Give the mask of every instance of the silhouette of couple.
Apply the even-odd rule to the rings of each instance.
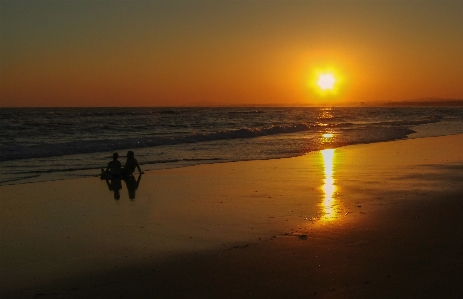
[[[128,151],[127,156],[127,160],[123,169],[119,160],[118,161],[119,156],[117,152],[113,154],[113,160],[108,163],[107,169],[101,168],[102,173],[101,178],[106,180],[106,183],[110,191],[114,191],[114,198],[119,200],[120,196],[120,191],[122,188],[121,179],[123,179],[126,184],[128,191],[130,199],[135,199],[135,192],[139,185],[141,178],[141,174],[143,174],[137,160],[134,156],[134,151]],[[133,175],[135,169],[138,169],[139,174],[137,181]]]
[[[118,161],[119,155],[117,152],[113,154],[113,160],[108,163],[106,170],[102,169],[101,168],[102,174],[109,174],[113,177],[120,177],[131,176],[137,167],[140,174],[143,174],[137,160],[134,156],[134,151],[127,151],[127,160],[123,169],[119,160]]]

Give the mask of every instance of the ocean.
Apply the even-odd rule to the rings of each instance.
[[[99,176],[101,167],[105,167],[111,159],[113,152],[119,152],[122,164],[127,150],[132,150],[144,171],[209,163],[294,157],[318,150],[356,144],[382,142],[401,139],[440,136],[463,133],[463,107],[334,107],[328,108],[304,107],[284,108],[4,108],[0,109],[0,185],[17,184],[32,182]]]

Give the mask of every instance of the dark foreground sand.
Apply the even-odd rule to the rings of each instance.
[[[463,298],[463,135],[354,146],[336,149],[332,156],[313,153],[299,158],[206,165],[180,169],[157,171],[143,175],[134,200],[130,200],[124,181],[120,199],[116,201],[103,180],[91,178],[0,187],[0,298]]]

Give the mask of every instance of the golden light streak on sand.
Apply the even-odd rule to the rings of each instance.
[[[323,157],[324,169],[324,173],[325,177],[323,181],[324,183],[321,188],[324,194],[324,197],[321,206],[323,211],[323,215],[320,219],[330,221],[336,219],[337,213],[335,194],[337,190],[337,186],[335,185],[334,172],[334,168],[333,163],[335,155],[335,149],[326,149],[321,151]]]

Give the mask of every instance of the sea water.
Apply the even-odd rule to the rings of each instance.
[[[0,112],[0,185],[83,177],[99,175],[101,167],[105,167],[110,160],[113,152],[119,152],[122,164],[127,150],[133,150],[143,170],[182,167],[199,164],[264,159],[273,159],[298,156],[313,151],[355,144],[381,142],[401,139],[448,135],[463,133],[463,107],[309,107],[289,108],[2,108]]]

